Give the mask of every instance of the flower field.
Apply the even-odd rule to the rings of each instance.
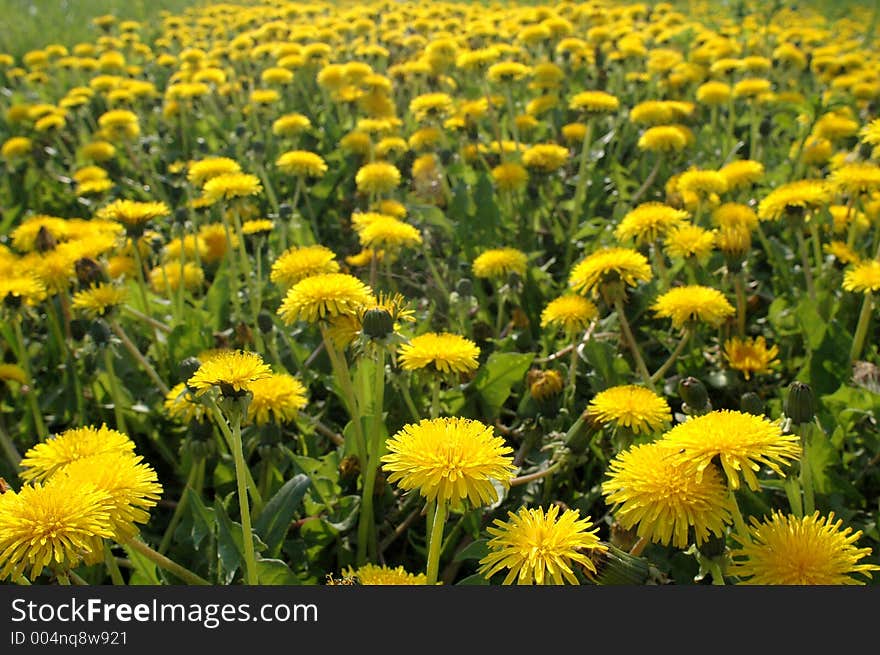
[[[880,316],[880,54],[874,5],[831,15],[818,3],[639,3],[598,0],[544,4],[444,2],[307,3],[266,1],[195,4],[134,21],[111,13],[90,16],[84,40],[31,43],[21,52],[0,53],[0,579],[3,584],[57,585],[733,585],[866,585],[880,580]]]

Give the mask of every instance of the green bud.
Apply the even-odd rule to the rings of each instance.
[[[740,403],[742,411],[751,414],[759,416],[765,414],[764,404],[763,400],[755,392],[746,392],[741,397]]]
[[[178,363],[178,373],[180,380],[187,381],[197,372],[201,365],[201,363],[199,359],[195,357],[187,357]]]
[[[580,454],[584,452],[588,446],[591,438],[596,431],[601,428],[601,424],[595,421],[588,411],[584,411],[566,433],[564,441],[565,446],[574,454]]]
[[[683,379],[678,383],[678,393],[687,407],[686,413],[698,415],[710,410],[707,390],[701,381],[694,377],[690,376]]]
[[[784,409],[785,415],[791,419],[792,423],[797,424],[808,423],[812,422],[816,409],[815,397],[810,385],[797,381],[793,381],[789,386]]]
[[[100,319],[98,319],[91,322],[88,329],[89,334],[97,346],[104,346],[109,343],[111,336],[111,332],[109,327],[106,322]]]
[[[258,327],[263,334],[268,334],[272,332],[274,328],[274,323],[272,315],[265,310],[261,310],[258,315],[257,320]]]
[[[373,308],[365,311],[362,321],[363,333],[369,337],[375,339],[381,339],[387,337],[393,332],[394,326],[393,318],[389,312],[382,308]]]
[[[462,297],[470,297],[473,293],[473,283],[471,279],[467,278],[460,278],[456,284],[456,292]]]

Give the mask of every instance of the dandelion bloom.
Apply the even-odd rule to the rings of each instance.
[[[614,112],[620,107],[620,100],[615,96],[603,91],[588,90],[576,94],[569,99],[569,108],[578,111],[593,113],[597,113]]]
[[[321,178],[329,168],[321,156],[313,152],[302,150],[295,150],[286,152],[279,156],[276,161],[276,165],[281,171],[295,176],[302,177]]]
[[[729,84],[719,81],[709,81],[697,87],[696,97],[699,102],[706,105],[713,106],[721,105],[727,103],[733,92]]]
[[[678,461],[673,457],[675,451],[662,441],[634,446],[619,454],[610,462],[606,478],[601,487],[608,504],[614,505],[613,514],[622,527],[627,530],[635,527],[638,536],[660,544],[685,549],[691,541],[689,529],[693,528],[693,540],[698,545],[710,539],[710,533],[720,537],[725,536],[725,525],[732,520],[728,488],[719,471],[713,467],[708,468],[702,476],[698,476],[694,463]]]
[[[361,585],[382,585],[386,586],[409,585],[427,585],[427,577],[425,573],[414,574],[406,571],[402,565],[394,567],[372,564],[365,564],[355,569],[348,567],[342,574],[347,578],[354,579]]]
[[[151,220],[158,218],[169,216],[171,212],[168,206],[161,202],[144,202],[121,199],[112,202],[98,210],[95,217],[102,220],[112,220],[120,222],[129,227],[140,226]]]
[[[495,484],[508,486],[516,470],[511,454],[514,450],[505,444],[504,439],[493,435],[493,428],[476,420],[454,417],[450,418],[427,419],[405,426],[387,441],[388,453],[381,458],[389,481],[406,490],[416,489],[429,501],[441,503],[468,500],[475,507],[493,503],[499,499]]]
[[[839,192],[854,195],[866,193],[880,189],[880,166],[872,162],[856,162],[841,166],[833,170],[829,177],[829,184]]]
[[[356,174],[355,179],[358,191],[369,194],[377,194],[391,191],[398,187],[401,181],[401,175],[399,169],[394,165],[387,162],[379,161],[366,164],[359,169]]]
[[[728,189],[731,190],[745,188],[759,181],[763,177],[765,170],[763,163],[752,160],[737,160],[723,166],[718,172],[727,179]]]
[[[91,318],[95,318],[106,315],[126,300],[128,289],[105,283],[99,283],[78,292],[72,297],[72,307],[81,311]]]
[[[594,528],[590,517],[581,518],[578,509],[567,509],[560,515],[560,507],[554,503],[545,513],[543,508],[530,509],[522,506],[516,514],[508,511],[508,522],[497,518],[487,531],[491,536],[487,543],[490,552],[480,560],[479,572],[487,580],[500,571],[508,569],[502,584],[508,585],[514,582],[521,585],[566,584],[580,584],[572,566],[579,565],[595,574],[596,570],[590,556],[593,552],[605,552],[607,548],[596,535],[598,528]]]
[[[529,169],[534,169],[544,172],[553,172],[564,166],[569,157],[569,152],[565,147],[550,143],[536,144],[526,149],[522,157],[522,162],[525,167]]]
[[[4,142],[0,148],[0,156],[9,161],[25,157],[31,153],[33,148],[33,143],[31,139],[26,137],[11,137]]]
[[[656,152],[678,152],[684,150],[689,144],[688,134],[682,130],[682,126],[676,125],[656,125],[648,128],[641,134],[637,142],[637,147],[641,150]]]
[[[720,205],[713,210],[711,217],[714,224],[721,228],[740,227],[750,230],[756,228],[759,222],[758,216],[753,208],[746,204],[733,202],[727,202]]]
[[[740,473],[751,490],[758,490],[759,484],[755,472],[765,465],[784,478],[782,467],[801,456],[800,437],[795,434],[784,434],[780,425],[764,417],[733,410],[717,410],[691,419],[674,427],[662,436],[662,440],[677,452],[675,457],[682,462],[689,461],[696,465],[698,481],[716,457],[726,475],[732,489],[739,488]]]
[[[671,410],[666,400],[649,389],[636,385],[620,385],[605,389],[595,395],[588,405],[588,412],[603,424],[623,427],[637,434],[657,431],[671,420]]]
[[[751,540],[731,552],[733,563],[729,574],[742,579],[741,585],[853,585],[866,584],[856,575],[871,579],[873,571],[880,571],[880,567],[858,561],[871,555],[871,548],[857,548],[856,543],[862,535],[861,531],[853,532],[850,526],[842,530],[843,521],[839,518],[835,523],[833,511],[823,518],[818,511],[801,518],[776,511],[762,522],[752,516],[749,534]]]
[[[115,538],[123,541],[135,535],[138,529],[134,524],[146,524],[150,517],[149,510],[154,507],[161,496],[162,488],[155,471],[152,467],[142,461],[142,457],[129,452],[111,452],[80,459],[70,464],[59,474],[82,486],[93,484],[101,491],[105,492],[109,498],[108,518]]]
[[[209,180],[220,175],[239,173],[241,172],[241,166],[233,159],[226,157],[209,157],[204,159],[191,162],[187,169],[187,179],[194,186],[201,187]]]
[[[321,319],[344,315],[355,315],[362,307],[371,301],[372,295],[370,288],[354,276],[342,273],[323,273],[303,278],[289,289],[278,311],[285,323],[291,324],[298,320],[303,320],[313,323]]]
[[[858,263],[845,272],[842,285],[844,289],[848,291],[869,293],[880,290],[880,263],[876,260],[868,260]]]
[[[698,285],[688,285],[671,289],[657,298],[652,308],[656,316],[671,319],[673,327],[682,328],[697,322],[703,322],[715,327],[719,325],[736,312],[723,293],[714,288]]]
[[[99,427],[90,426],[68,429],[30,448],[25,454],[20,464],[22,468],[21,479],[27,482],[40,482],[49,478],[68,465],[83,458],[92,457],[108,453],[134,453],[135,443],[125,434],[103,425]]]
[[[741,371],[747,381],[753,373],[769,373],[778,362],[776,358],[778,354],[778,347],[774,345],[768,349],[764,336],[742,339],[734,337],[725,341],[723,348],[724,355],[731,368]]]
[[[831,194],[828,184],[821,180],[813,180],[797,180],[793,182],[783,184],[773,190],[758,203],[758,216],[761,221],[778,220],[789,215],[819,208],[830,203],[831,199]]]
[[[35,306],[47,298],[47,288],[40,279],[30,274],[16,275],[0,278],[0,302],[11,303],[19,303],[23,302],[27,305]]]
[[[650,201],[639,205],[625,214],[615,229],[614,233],[618,240],[625,241],[631,239],[635,239],[637,243],[648,243],[658,240],[669,230],[681,224],[688,216],[688,212],[659,202]]]
[[[679,176],[677,186],[678,190],[683,193],[693,193],[699,196],[707,196],[713,194],[720,194],[728,191],[729,185],[726,177],[718,171],[692,168],[685,171]]]
[[[591,321],[598,316],[598,310],[595,304],[583,296],[576,294],[564,294],[548,303],[542,312],[540,326],[544,328],[550,326],[563,329],[567,334],[572,335],[577,332],[585,330]]]
[[[498,188],[505,191],[518,191],[524,188],[528,181],[528,171],[521,165],[516,163],[508,162],[499,165],[492,169],[491,173],[493,180]]]
[[[593,292],[594,296],[602,284],[619,280],[629,286],[635,286],[641,281],[646,282],[651,279],[652,273],[648,260],[639,252],[633,249],[617,247],[607,247],[598,250],[587,257],[574,266],[569,276],[569,286],[579,293],[585,294]]]
[[[268,377],[272,374],[270,367],[264,363],[259,354],[251,352],[238,350],[221,353],[203,362],[199,368],[187,381],[187,386],[194,390],[196,396],[200,396],[215,387],[219,387],[223,395],[229,397],[235,397],[243,395],[249,391],[250,384],[257,380]]]
[[[64,572],[78,565],[84,560],[94,564],[103,559],[103,539],[114,536],[108,516],[112,505],[108,494],[90,483],[85,484],[60,475],[43,484],[25,485],[17,493],[9,491],[0,495],[0,562],[4,562],[0,574],[0,578],[15,578],[26,574],[34,581],[47,567]]]
[[[285,373],[274,373],[270,376],[252,381],[249,386],[252,396],[248,409],[248,422],[252,422],[256,425],[261,426],[271,422],[284,423],[293,420],[307,403],[306,388],[297,378]]]
[[[543,401],[558,394],[563,390],[564,384],[564,379],[561,373],[555,370],[542,370],[532,369],[527,376],[527,381],[531,397],[538,401]]]
[[[472,268],[474,275],[480,278],[494,278],[498,279],[505,278],[513,273],[524,277],[528,261],[526,253],[514,248],[498,248],[485,251],[475,258],[472,264]]]
[[[192,395],[185,382],[180,382],[169,390],[164,399],[163,406],[167,415],[173,419],[185,423],[189,423],[193,421],[200,421],[205,418],[208,409],[200,403],[196,402],[192,399]]]
[[[682,223],[668,231],[664,239],[664,251],[670,258],[691,259],[701,262],[705,262],[713,250],[715,243],[715,233],[690,223]]]
[[[284,289],[288,289],[304,278],[325,273],[337,273],[340,269],[335,253],[325,246],[319,244],[309,246],[291,247],[279,256],[272,265],[270,275],[270,280]]]
[[[358,231],[359,240],[362,247],[366,248],[394,250],[406,247],[412,247],[422,243],[422,236],[417,228],[392,216],[379,215]]]
[[[221,200],[227,200],[256,195],[262,192],[262,185],[259,178],[255,175],[242,173],[229,173],[215,176],[204,183],[203,190],[204,196],[208,202],[212,204]]]
[[[153,269],[149,272],[149,283],[151,288],[155,293],[162,294],[177,291],[182,284],[185,290],[196,291],[201,287],[205,280],[205,273],[201,266],[194,262],[185,262],[181,268],[179,262],[171,262]]]
[[[399,348],[398,353],[401,367],[405,370],[416,370],[428,368],[441,373],[465,373],[475,370],[479,365],[478,358],[480,354],[480,349],[474,342],[457,334],[428,332],[411,338],[408,343],[402,344]]]

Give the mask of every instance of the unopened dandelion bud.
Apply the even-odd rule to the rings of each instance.
[[[699,415],[711,410],[708,397],[707,390],[700,380],[694,377],[690,376],[681,380],[678,385],[678,392],[686,408],[683,405],[683,410],[686,414],[693,415]]]
[[[470,297],[473,293],[473,281],[469,278],[460,278],[456,284],[455,290],[461,298]]]
[[[566,433],[564,441],[565,446],[574,454],[580,454],[584,452],[588,446],[591,439],[597,430],[601,429],[601,423],[588,411],[584,411]]]
[[[178,364],[178,375],[181,380],[189,380],[201,366],[201,363],[199,359],[191,356],[184,359]]]
[[[791,421],[794,425],[812,422],[815,414],[816,408],[815,396],[810,385],[799,381],[795,381],[789,386],[784,408],[785,414]]]
[[[287,203],[283,203],[279,205],[278,212],[279,216],[283,218],[290,217],[293,212],[292,206]]]
[[[545,401],[559,394],[562,390],[564,386],[564,380],[562,375],[558,371],[552,370],[531,370],[528,375],[529,390],[531,397],[540,402]]]
[[[274,322],[271,314],[265,310],[263,310],[258,314],[257,321],[257,325],[262,334],[270,334],[274,329]]]
[[[41,226],[38,231],[35,240],[35,249],[39,252],[47,252],[55,249],[57,245],[57,240],[51,232],[45,226]]]
[[[87,257],[77,259],[74,266],[77,278],[81,288],[86,289],[94,285],[107,282],[107,278],[100,264],[94,259]]]
[[[386,309],[377,307],[369,309],[364,313],[362,321],[363,331],[366,336],[375,339],[382,339],[393,333],[394,325],[393,317]]]
[[[740,403],[742,411],[753,415],[760,416],[764,414],[764,403],[758,394],[751,392],[746,392],[741,397]]]
[[[711,534],[708,538],[697,546],[701,556],[712,559],[720,557],[724,554],[726,547],[726,537]]]
[[[111,332],[109,327],[106,322],[100,319],[98,319],[91,322],[88,328],[88,332],[95,344],[99,346],[104,346],[109,343],[111,336]]]

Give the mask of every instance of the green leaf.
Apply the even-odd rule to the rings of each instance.
[[[201,543],[205,537],[213,535],[216,524],[214,510],[205,506],[202,502],[200,497],[188,486],[184,493],[193,521],[191,532],[191,537],[195,548],[198,549]]]
[[[245,559],[244,555],[242,525],[231,520],[219,497],[215,498],[214,513],[217,519],[218,535],[218,552],[224,572],[225,584],[230,584],[236,572],[243,564]],[[252,533],[255,553],[266,550],[266,545],[256,533]]]
[[[256,562],[256,567],[258,582],[259,585],[275,586],[280,586],[301,585],[302,581],[299,576],[291,570],[287,564],[281,560],[277,559],[265,559],[259,558]]]
[[[592,369],[591,376],[598,378],[597,383],[593,385],[597,391],[613,386],[626,377],[631,370],[625,358],[618,356],[617,348],[609,342],[603,340],[589,339],[578,351],[580,357],[586,361]]]
[[[301,505],[304,495],[310,484],[310,478],[304,474],[298,474],[286,482],[267,503],[254,524],[254,529],[267,545],[269,554],[278,555],[293,517]]]
[[[213,281],[205,297],[203,306],[212,320],[210,327],[215,331],[229,324],[230,306],[230,299],[231,295],[228,269],[225,263],[220,265],[217,271]]]
[[[131,586],[139,586],[144,585],[148,586],[165,584],[160,578],[157,565],[151,560],[137,551],[123,544],[123,547],[132,566],[132,572],[128,584]]]
[[[829,473],[837,463],[837,454],[829,438],[824,432],[814,427],[810,432],[808,446],[808,457],[814,489],[817,493],[828,494],[834,489]]]
[[[481,574],[474,574],[464,578],[455,584],[457,586],[489,586],[489,581],[484,578]]]
[[[534,353],[500,353],[496,352],[491,354],[486,362],[480,369],[473,383],[479,399],[484,418],[491,420],[497,417],[503,404],[511,394],[513,386],[522,381],[534,358]]]
[[[475,540],[455,555],[454,560],[456,561],[479,560],[486,556],[489,552],[489,550],[486,539],[482,539],[478,540]]]
[[[443,236],[450,239],[454,238],[455,234],[455,226],[445,213],[435,206],[431,205],[408,205],[408,208],[414,220],[421,223],[438,228]]]
[[[340,498],[334,506],[333,511],[330,516],[326,519],[327,524],[337,531],[342,532],[348,531],[354,526],[358,516],[360,505],[360,496],[354,495],[348,495]]]

